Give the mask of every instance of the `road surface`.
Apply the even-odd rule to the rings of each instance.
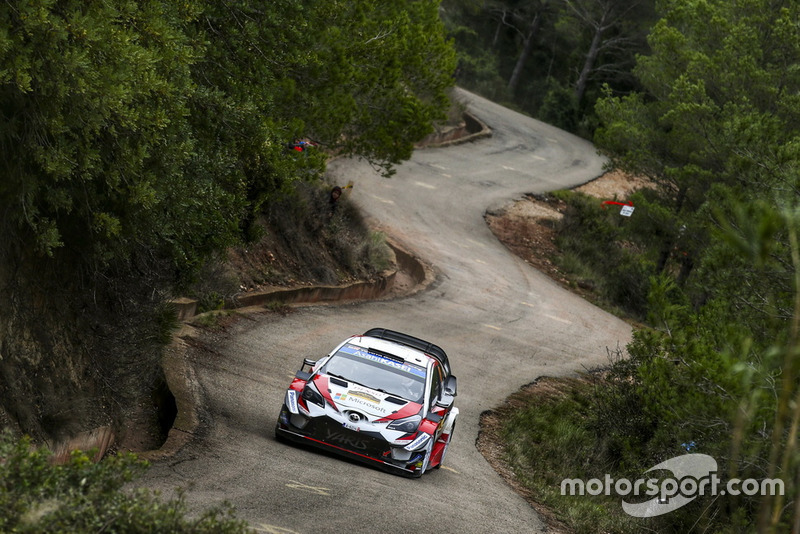
[[[155,462],[142,482],[167,493],[176,486],[191,487],[185,497],[194,511],[228,500],[257,531],[287,533],[425,533],[544,532],[546,528],[533,509],[504,483],[475,448],[481,411],[493,408],[521,386],[541,376],[562,376],[607,362],[606,348],[625,344],[632,334],[628,325],[561,288],[510,253],[495,239],[484,222],[483,214],[527,193],[573,187],[601,175],[603,161],[588,142],[462,91],[470,110],[494,130],[491,138],[448,148],[418,150],[390,179],[381,178],[368,164],[352,160],[333,161],[329,172],[338,183],[355,182],[351,197],[375,223],[432,265],[438,276],[430,288],[411,297],[387,301],[303,307],[288,315],[260,314],[239,321],[230,331],[189,352],[203,401],[197,437],[172,457]],[[459,421],[445,467],[413,481],[322,453],[276,442],[272,432],[286,388],[303,357],[321,357],[345,337],[377,326],[403,331],[439,344],[448,354],[459,383]]]

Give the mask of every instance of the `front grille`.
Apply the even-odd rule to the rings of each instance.
[[[339,423],[327,417],[320,417],[312,420],[307,429],[311,437],[332,445],[377,458],[381,458],[384,453],[390,450],[388,443],[381,436],[366,432],[359,432],[347,429]]]

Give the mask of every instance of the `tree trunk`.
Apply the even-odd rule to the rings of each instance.
[[[596,28],[589,51],[588,52],[583,67],[576,85],[575,91],[576,103],[579,107],[583,99],[588,81],[589,76],[593,69],[600,50],[600,46],[602,42],[602,34],[604,29],[601,23]]]
[[[537,12],[532,21],[525,37],[522,50],[517,60],[508,84],[508,91],[513,96],[516,91],[525,64],[532,50],[541,20],[541,15]]]

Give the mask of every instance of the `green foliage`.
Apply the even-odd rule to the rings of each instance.
[[[167,322],[160,305],[192,284],[207,263],[241,240],[258,238],[258,217],[299,183],[318,179],[330,154],[360,155],[391,172],[391,166],[410,156],[413,143],[423,137],[447,107],[446,89],[452,84],[454,53],[438,18],[438,1],[277,1],[266,4],[249,0],[214,2],[32,0],[0,3],[0,233],[0,283],[9,304],[0,314],[0,400],[37,439],[63,424],[55,421],[47,430],[40,425],[80,390],[97,406],[117,406],[108,399],[143,389],[152,381],[146,370],[156,367]],[[297,138],[311,138],[318,146],[301,154],[286,148]],[[62,380],[43,379],[60,368],[66,369]],[[72,413],[80,421],[83,411],[101,413],[87,406]]]
[[[347,44],[347,49],[341,52],[353,58],[345,86],[351,93],[350,120],[343,129],[342,149],[349,153],[356,153],[381,164],[391,173],[391,166],[410,157],[414,142],[432,131],[432,121],[443,118],[448,102],[446,91],[452,84],[452,75],[455,68],[455,53],[446,39],[438,14],[438,0],[393,2],[384,0],[363,0],[362,4],[342,1],[336,20],[342,21],[348,33],[338,38],[337,45]],[[355,27],[347,27],[346,22],[355,23]]]
[[[602,86],[607,82],[617,94],[626,94],[639,86],[632,74],[635,55],[648,51],[644,36],[654,20],[654,0],[635,1],[500,0],[483,1],[443,0],[442,16],[449,35],[453,37],[458,56],[457,82],[465,88],[568,130],[590,137],[596,125],[593,108]]]
[[[628,358],[614,360],[586,400],[594,405],[578,426],[595,432],[591,460],[619,476],[635,477],[661,461],[685,453],[683,444],[693,443],[692,451],[712,455],[720,464],[720,472],[729,478],[781,477],[787,489],[787,497],[744,496],[710,499],[652,521],[645,527],[667,532],[684,532],[693,527],[716,532],[758,523],[760,530],[781,529],[794,512],[780,507],[797,495],[792,476],[796,459],[797,405],[792,404],[800,379],[796,353],[800,306],[797,301],[797,267],[800,263],[796,235],[800,225],[794,211],[778,211],[761,201],[732,203],[731,214],[716,213],[717,224],[701,268],[707,298],[699,306],[691,300],[693,288],[682,287],[678,274],[666,271],[649,279],[646,304],[647,320],[651,326],[638,330],[627,348]],[[587,236],[618,239],[611,225],[583,206],[577,227],[585,227]],[[569,478],[583,469],[585,458],[581,455],[570,465],[545,449],[537,449],[549,466]],[[654,233],[663,226],[658,214],[669,220],[669,211],[651,202],[638,202],[636,216],[644,206],[653,225],[636,231],[641,238]],[[563,240],[573,252],[590,250],[592,239]],[[556,432],[545,423],[535,422],[540,428],[535,432]],[[603,265],[597,257],[589,256],[589,266]],[[619,272],[606,265],[612,279],[619,279]],[[568,505],[556,502],[557,509]],[[571,206],[581,204],[570,199]]]
[[[267,12],[251,2],[174,4],[154,2],[135,4],[120,2],[32,2],[0,9],[0,27],[6,29],[0,50],[0,104],[4,119],[0,139],[5,179],[0,195],[4,205],[15,206],[3,220],[8,230],[35,244],[38,252],[52,256],[58,248],[92,259],[101,267],[142,247],[161,249],[181,269],[197,265],[208,253],[231,243],[247,206],[254,211],[302,171],[320,172],[322,160],[319,150],[304,158],[286,158],[284,144],[298,136],[315,135],[332,150],[364,156],[389,166],[409,157],[413,142],[423,137],[446,107],[454,54],[444,39],[434,2],[385,2],[371,1],[299,5],[295,2],[273,2]]]
[[[631,221],[619,215],[619,210],[613,207],[605,209],[598,199],[578,193],[560,192],[558,196],[567,203],[567,210],[557,229],[556,243],[564,253],[557,261],[562,269],[578,278],[577,283],[594,288],[595,292],[606,304],[620,309],[633,316],[643,316],[646,312],[646,302],[650,277],[655,271],[655,263],[648,254],[643,253],[644,247],[634,240]]]
[[[0,25],[9,30],[9,39],[0,58],[0,102],[5,123],[0,135],[4,183],[0,196],[4,205],[15,206],[4,218],[5,230],[25,240],[39,252],[52,256],[59,247],[103,265],[113,256],[130,254],[133,243],[159,241],[173,244],[175,258],[191,254],[192,247],[180,241],[177,214],[185,211],[163,209],[180,195],[190,213],[193,205],[217,204],[224,207],[229,201],[211,183],[207,191],[188,186],[181,170],[191,157],[192,145],[185,118],[193,88],[190,69],[198,51],[180,30],[183,10],[148,3],[135,7],[128,3],[32,2],[12,8],[10,4],[0,10]]]
[[[712,303],[717,313],[729,309],[722,322],[741,322],[761,343],[776,337],[792,313],[792,276],[787,274],[788,252],[787,234],[775,213],[796,203],[798,123],[795,110],[784,115],[775,112],[795,101],[800,81],[794,66],[800,54],[798,43],[782,41],[796,30],[797,6],[793,4],[774,9],[770,2],[755,1],[742,3],[677,1],[663,4],[663,16],[648,37],[654,54],[640,57],[635,71],[646,92],[619,98],[610,95],[598,102],[597,111],[604,123],[595,140],[618,168],[651,178],[657,189],[644,197],[648,216],[640,219],[637,241],[659,251],[656,260],[658,274],[675,273],[689,300],[697,307]],[[637,211],[643,206],[637,198]]]
[[[538,113],[538,118],[553,125],[565,130],[574,132],[577,126],[578,116],[577,102],[574,93],[569,88],[559,85],[556,81],[551,81],[550,85],[551,87],[544,97]]]
[[[596,442],[605,432],[596,430],[592,424],[595,400],[593,394],[595,387],[588,376],[577,379],[542,379],[511,398],[509,402],[496,411],[502,423],[501,433],[505,444],[504,456],[519,482],[530,492],[537,503],[547,506],[557,517],[577,533],[607,532],[612,533],[632,532],[637,524],[618,507],[618,499],[612,496],[562,495],[561,483],[564,478],[601,479],[608,468],[606,450]]]
[[[0,435],[0,513],[0,531],[25,533],[46,532],[71,534],[107,531],[114,532],[239,533],[248,531],[245,523],[234,518],[232,509],[228,505],[205,511],[195,518],[190,518],[182,496],[172,500],[166,500],[144,489],[126,490],[125,486],[135,480],[146,468],[147,464],[132,455],[111,456],[98,463],[91,462],[86,454],[76,450],[66,465],[51,465],[48,451],[33,448],[30,439],[15,440],[6,432]]]
[[[698,498],[692,504],[625,531],[696,532],[785,532],[798,522],[797,493],[800,369],[797,347],[800,342],[800,216],[800,152],[797,98],[800,83],[799,4],[754,0],[743,2],[676,0],[659,3],[662,17],[648,36],[652,54],[639,56],[634,72],[641,83],[641,92],[620,96],[609,89],[595,108],[602,123],[594,139],[615,167],[649,179],[653,187],[631,195],[637,210],[630,219],[612,218],[578,195],[564,196],[569,206],[558,241],[607,296],[623,302],[634,297],[623,292],[632,288],[643,306],[636,313],[649,324],[635,333],[626,359],[613,362],[586,401],[595,406],[575,425],[595,432],[592,461],[622,476],[636,475],[661,461],[687,452],[683,444],[693,443],[692,451],[711,455],[719,462],[721,478],[781,478],[787,495]],[[564,477],[582,472],[584,459],[577,458]],[[539,420],[539,432],[558,431]],[[553,452],[552,465],[565,465]]]

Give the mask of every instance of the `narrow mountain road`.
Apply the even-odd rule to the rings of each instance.
[[[352,160],[333,161],[330,172],[338,183],[355,182],[351,197],[377,225],[434,266],[438,280],[427,290],[410,297],[386,301],[304,307],[289,315],[257,314],[238,321],[231,330],[189,351],[203,400],[202,421],[197,437],[172,457],[154,463],[143,483],[166,492],[177,486],[190,487],[185,498],[194,510],[229,500],[256,531],[282,533],[400,533],[545,532],[545,527],[533,509],[494,472],[475,447],[480,413],[501,403],[506,396],[538,377],[565,375],[607,362],[605,348],[626,344],[631,335],[630,326],[566,291],[510,253],[493,236],[482,219],[487,209],[497,208],[524,193],[572,187],[601,175],[603,161],[588,142],[462,91],[459,97],[495,132],[491,138],[448,148],[420,150],[389,179],[381,178],[369,165]],[[456,403],[461,412],[446,466],[413,481],[318,452],[276,442],[272,433],[286,387],[304,357],[321,357],[347,335],[364,332],[375,325],[403,331],[436,343],[446,350],[460,385]]]

